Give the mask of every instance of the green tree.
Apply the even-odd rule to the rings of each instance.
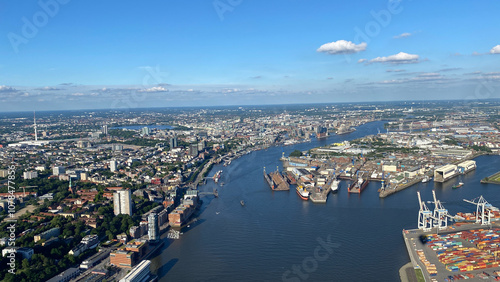
[[[295,151],[291,152],[289,156],[292,157],[298,157],[302,156],[302,152],[298,150],[293,150]]]

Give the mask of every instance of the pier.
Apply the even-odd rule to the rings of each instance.
[[[319,190],[318,188],[314,188],[310,195],[310,200],[314,203],[326,203],[327,199],[327,197],[330,191],[329,186],[328,187],[324,186],[327,188],[325,188],[320,191],[317,190]]]
[[[395,188],[391,188],[390,186],[380,191],[379,196],[380,198],[384,198],[390,195],[403,190],[416,184],[422,181],[425,178],[422,176],[420,177],[418,177],[406,183],[402,184],[398,184]]]

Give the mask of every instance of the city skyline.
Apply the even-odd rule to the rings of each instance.
[[[4,57],[0,65],[0,111],[146,108],[155,107],[362,102],[409,100],[475,100],[499,98],[500,72],[497,68],[500,50],[499,32],[496,28],[495,13],[500,4],[494,1],[480,3],[393,1],[313,2],[215,1],[193,5],[189,3],[169,2],[138,6],[126,1],[118,7],[113,3],[62,1],[53,0],[28,3],[6,3],[2,13],[5,23],[0,28],[4,41],[0,48]]]

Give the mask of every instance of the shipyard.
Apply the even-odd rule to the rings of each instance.
[[[280,159],[284,170],[281,175],[277,170],[275,174],[285,176],[268,183],[274,191],[277,182],[300,186],[309,193],[307,198],[316,203],[325,203],[329,193],[328,185],[336,179],[342,182],[348,193],[361,194],[370,182],[379,182],[379,197],[384,198],[417,184],[432,181],[436,183],[452,183],[455,190],[463,186],[462,177],[476,169],[475,158],[487,154],[500,154],[499,132],[486,122],[480,125],[463,126],[457,121],[446,120],[441,122],[407,121],[402,120],[398,122],[389,121],[386,125],[386,131],[353,140],[346,140],[302,152],[298,151],[287,156],[283,155]],[[341,124],[335,133],[340,136],[355,131],[355,127]],[[320,133],[325,131],[323,127],[317,126],[316,137],[321,137]],[[489,177],[489,182],[483,179],[481,183],[491,183],[495,176]],[[478,141],[480,136],[482,141]]]

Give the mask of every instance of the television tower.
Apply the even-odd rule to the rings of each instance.
[[[35,141],[39,140],[37,138],[37,127],[36,123],[35,110],[34,113],[34,126],[35,140]]]

